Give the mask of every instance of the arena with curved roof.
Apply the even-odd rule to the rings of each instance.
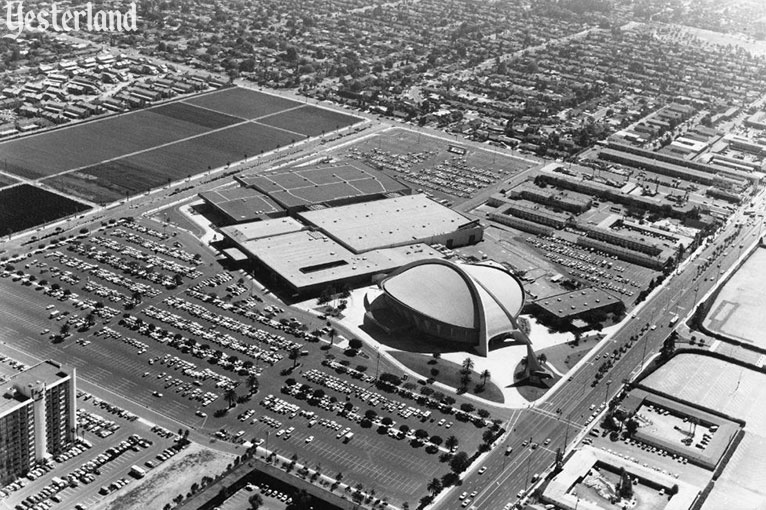
[[[440,259],[429,259],[412,262],[398,269],[379,283],[383,293],[383,305],[414,328],[433,337],[470,344],[482,355],[487,356],[490,340],[511,337],[529,343],[527,336],[520,331],[516,320],[524,305],[524,292],[519,280],[501,266],[486,264],[460,264]]]

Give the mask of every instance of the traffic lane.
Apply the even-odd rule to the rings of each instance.
[[[690,288],[683,288],[690,280],[689,276],[685,278],[674,278],[668,283],[666,288],[652,300],[653,304],[644,308],[638,318],[645,316],[650,319],[657,317],[658,312],[667,310],[667,303],[661,303],[661,297],[676,286],[681,287],[681,291],[676,294],[676,298],[683,300],[693,296],[694,291]],[[605,399],[611,398],[610,393],[616,393],[622,385],[622,379],[627,375],[632,374],[633,366],[638,364],[638,355],[639,349],[634,348],[641,342],[636,342],[628,352],[617,361],[609,374],[616,379],[611,386],[612,392],[608,392],[604,389]],[[666,336],[666,332],[659,330],[649,330],[642,340],[645,344],[641,346],[642,358],[644,360],[644,346],[646,346],[646,355],[650,355]],[[599,386],[609,380],[608,376],[588,394],[585,401],[598,399],[597,397],[601,390]],[[571,406],[566,408],[572,413],[583,406],[582,400],[571,399]],[[617,334],[623,336],[634,333],[643,321],[639,321],[625,331],[621,330]],[[752,234],[752,230],[743,229],[740,233],[740,239]],[[595,367],[590,365],[590,372],[595,373]],[[693,298],[690,306],[685,312],[695,305]],[[715,247],[711,244],[708,248],[711,252]],[[679,276],[689,274],[682,272]],[[724,261],[729,262],[725,255]],[[501,504],[500,499],[496,503]],[[486,508],[492,508],[488,504]],[[526,422],[526,419],[519,422]]]
[[[621,378],[628,375],[634,362],[638,362],[638,349],[631,349],[627,355],[623,356],[610,373],[614,377],[621,383]],[[507,491],[497,498],[487,504],[486,508],[492,508],[491,504],[496,504],[500,505],[506,502],[505,498],[513,495],[513,489]],[[588,399],[595,401],[601,400],[600,394],[606,395],[606,389],[603,394],[601,388],[597,386],[597,388],[590,392]],[[645,341],[652,343],[652,337],[656,337],[655,342],[659,346],[659,340],[665,335],[650,334]],[[612,393],[616,393],[621,384],[611,384]],[[559,429],[558,433],[559,437],[561,432]],[[577,405],[573,407],[577,410]],[[607,396],[611,398],[611,394]]]
[[[474,467],[486,466],[487,470],[483,475],[479,475],[478,471],[474,471],[455,492],[454,498],[458,498],[458,490],[470,493],[474,490],[481,490],[491,483],[496,483],[500,478],[504,479],[503,483],[511,483],[511,488],[507,489],[507,494],[514,493],[526,486],[525,480],[508,480],[507,472],[518,460],[529,452],[537,452],[540,458],[532,459],[529,464],[529,478],[535,473],[540,473],[550,462],[549,456],[555,456],[556,445],[561,446],[567,433],[566,427],[561,427],[562,420],[555,416],[527,410],[524,416],[517,424],[515,431],[511,430],[509,438],[494,449],[482,464]],[[523,441],[539,443],[537,448],[532,449],[531,445],[522,448]],[[513,446],[513,451],[507,458],[505,453],[507,446]],[[551,441],[547,447],[542,444],[549,437]],[[569,429],[572,434],[573,427]]]

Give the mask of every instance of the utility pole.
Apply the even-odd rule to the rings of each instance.
[[[609,388],[612,381],[610,379],[606,381],[606,386],[605,399],[604,404],[606,405],[609,399]]]

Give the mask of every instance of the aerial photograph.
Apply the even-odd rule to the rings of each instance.
[[[0,510],[766,510],[766,30],[766,0],[6,0],[0,7]]]

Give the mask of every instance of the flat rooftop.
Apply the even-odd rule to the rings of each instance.
[[[251,176],[234,177],[243,185],[254,188],[267,195],[286,208],[308,207],[343,200],[363,200],[364,197],[396,193],[409,194],[410,188],[381,172],[355,161],[330,164],[323,164],[286,168]]]
[[[593,287],[551,296],[534,302],[548,312],[561,318],[576,316],[586,311],[616,304],[622,300],[608,293],[601,289]]]
[[[199,196],[212,205],[235,222],[241,222],[250,221],[283,211],[281,207],[267,196],[253,189],[245,187],[237,187],[200,193]]]
[[[453,232],[472,221],[461,214],[439,204],[431,200],[421,193],[363,203],[303,212],[298,215],[307,222],[315,225],[349,249],[358,253],[385,247],[391,247],[422,242],[429,243],[431,238]]]
[[[52,361],[44,361],[10,377],[8,380],[3,383],[3,394],[0,398],[0,415],[15,407],[20,403],[29,399],[20,392],[13,390],[16,388],[26,388],[37,383],[43,383],[47,386],[57,382],[61,379],[72,375],[72,369]]]
[[[324,284],[365,275],[389,272],[412,261],[430,258],[439,257],[439,253],[424,244],[388,249],[375,250],[362,254],[355,254],[320,232],[303,230],[245,242],[240,246],[244,251],[264,264],[298,290],[318,284]]]
[[[220,228],[220,231],[227,237],[239,244],[258,239],[298,231],[304,229],[305,225],[290,217],[278,218],[249,222]]]
[[[628,474],[642,481],[647,481],[654,485],[664,488],[666,492],[676,484],[679,492],[668,499],[666,504],[660,507],[646,506],[636,506],[637,510],[644,508],[663,508],[663,510],[685,510],[690,507],[699,492],[699,488],[684,481],[663,473],[615,455],[607,451],[586,446],[576,450],[563,466],[563,470],[548,483],[543,496],[543,500],[553,502],[559,507],[569,510],[608,510],[616,507],[606,500],[599,498],[598,502],[577,494],[576,487],[591,470],[599,469],[599,465],[605,465],[617,471],[624,467]]]

